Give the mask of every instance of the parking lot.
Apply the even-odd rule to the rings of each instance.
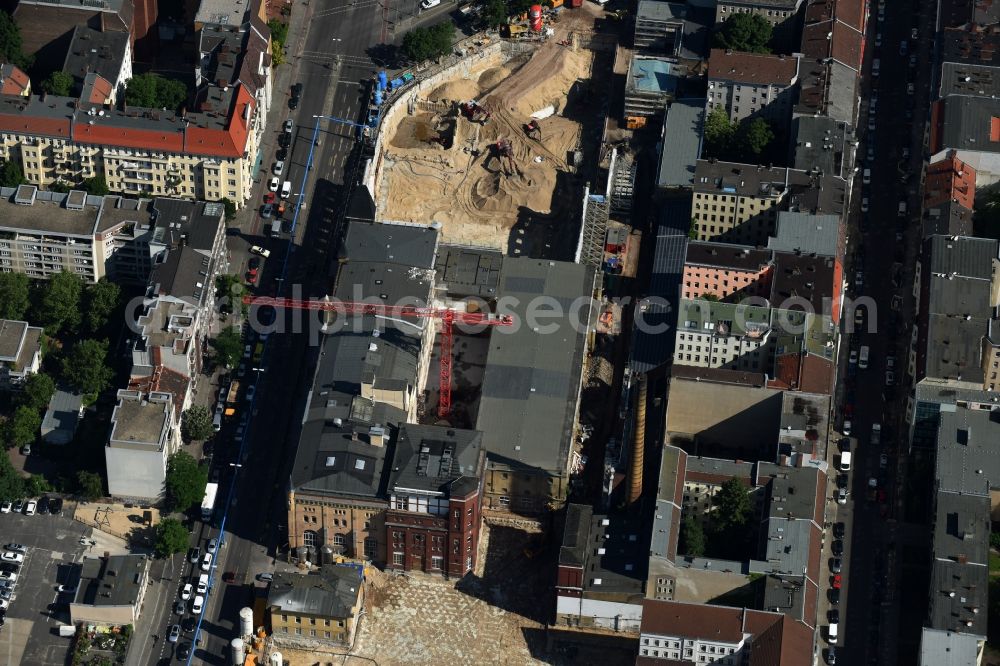
[[[76,585],[73,564],[81,562],[85,556],[97,557],[107,551],[123,551],[122,545],[108,535],[92,534],[94,530],[71,519],[72,507],[67,505],[60,516],[46,515],[0,514],[0,545],[17,542],[28,548],[17,578],[4,625],[0,631],[0,663],[62,666],[66,665],[71,639],[58,636],[57,626],[69,623],[68,595],[60,595],[57,590],[60,584]]]

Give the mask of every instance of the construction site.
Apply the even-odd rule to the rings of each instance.
[[[611,54],[590,48],[595,19],[602,15],[599,5],[584,5],[549,22],[551,33],[545,42],[503,44],[504,48],[484,48],[473,61],[435,78],[408,99],[406,113],[388,114],[382,126],[381,168],[374,184],[380,219],[440,224],[444,243],[492,248],[513,255],[571,258],[580,232],[582,183],[580,168],[597,153],[607,86],[595,82],[608,79],[612,65]]]

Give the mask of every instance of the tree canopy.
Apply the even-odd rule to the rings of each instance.
[[[739,132],[740,146],[745,155],[754,157],[754,161],[759,161],[761,157],[769,147],[775,136],[770,124],[762,118],[758,117],[740,124]]]
[[[96,399],[98,394],[109,385],[114,373],[107,363],[108,344],[107,340],[84,339],[76,343],[68,355],[63,359],[62,376],[71,386],[86,396],[85,401],[90,404]]]
[[[121,291],[119,285],[102,278],[98,282],[88,286],[86,292],[86,321],[88,329],[91,333],[96,333],[106,324],[108,317],[118,305]]]
[[[42,418],[38,410],[26,405],[23,405],[17,408],[8,424],[9,433],[8,440],[12,446],[21,447],[33,443],[37,438],[42,421]]]
[[[69,74],[61,70],[55,70],[41,84],[43,90],[50,94],[61,96],[71,96],[74,81],[73,77]]]
[[[208,478],[207,469],[200,466],[192,456],[184,451],[179,451],[171,456],[168,461],[165,484],[167,506],[170,511],[183,512],[195,505],[200,505],[203,498]]]
[[[26,275],[22,273],[12,272],[8,273],[0,273],[0,318],[18,320],[24,320],[29,307],[30,301],[29,281]]]
[[[104,497],[103,481],[100,475],[96,473],[83,470],[77,471],[76,480],[80,495],[88,501],[94,501]]]
[[[166,558],[178,552],[182,552],[187,548],[189,535],[186,527],[178,520],[171,518],[165,518],[156,526],[156,532],[155,551],[158,557],[162,558]]]
[[[110,190],[104,177],[98,175],[84,180],[81,184],[82,189],[84,190],[89,194],[97,196],[103,196],[109,194]]]
[[[22,385],[22,391],[20,399],[21,403],[34,409],[39,411],[46,408],[56,389],[55,381],[47,374],[42,372],[29,375]]]
[[[238,327],[231,327],[225,329],[212,341],[212,345],[215,351],[216,359],[218,363],[230,369],[234,368],[237,364],[241,356],[243,344],[241,335]]]
[[[188,95],[187,87],[183,82],[173,79],[166,78],[154,73],[145,73],[133,77],[126,83],[126,102],[130,105],[146,108],[165,108],[169,110],[175,110],[185,101]]]
[[[0,501],[13,501],[24,496],[24,480],[13,466],[6,451],[0,451]]]
[[[6,160],[0,166],[0,186],[7,187],[15,187],[26,182],[23,171],[18,163],[11,160]],[[4,15],[1,10],[0,15]]]
[[[19,27],[8,12],[0,10],[0,55],[4,62],[16,64],[22,69],[27,69],[32,63],[33,59],[23,53],[23,42]]]
[[[713,515],[713,521],[718,529],[726,529],[730,527],[737,527],[745,525],[749,517],[751,509],[750,498],[747,487],[739,478],[732,478],[723,483],[713,499],[714,508]]]
[[[724,108],[720,106],[715,108],[706,116],[703,133],[705,154],[711,157],[719,157],[727,152],[735,134],[735,127]]]
[[[35,306],[35,320],[42,324],[50,335],[57,335],[61,332],[68,331],[76,331],[81,320],[81,299],[84,287],[82,279],[76,274],[63,270],[50,278],[41,288],[41,297]]]
[[[680,535],[680,539],[681,543],[679,549],[684,555],[695,557],[700,557],[705,554],[706,540],[704,532],[701,523],[690,515],[685,515],[682,521]]]
[[[745,118],[738,123],[731,121],[726,111],[721,107],[715,107],[706,117],[704,129],[704,156],[727,161],[756,164],[764,162],[776,135],[770,125],[763,117]]]
[[[508,8],[506,0],[487,0],[482,11],[481,18],[484,24],[490,28],[497,28],[505,24],[508,18]]]
[[[191,407],[183,413],[182,418],[181,432],[183,439],[187,442],[199,440],[204,440],[211,436],[214,431],[212,421],[212,415],[205,406],[196,405]]]
[[[410,30],[404,37],[402,48],[406,57],[415,62],[436,58],[449,52],[454,41],[455,26],[450,20],[426,28],[420,27]]]
[[[730,14],[714,37],[714,42],[716,47],[751,53],[770,53],[769,43],[772,37],[772,26],[763,16],[753,13],[736,13]]]
[[[229,221],[235,219],[237,211],[235,203],[228,198],[224,197],[218,201],[223,204],[225,220]]]

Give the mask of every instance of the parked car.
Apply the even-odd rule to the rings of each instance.
[[[60,498],[55,498],[51,501],[49,509],[51,514],[56,515],[60,515],[62,512],[63,504],[63,500]]]
[[[426,10],[437,6],[441,4],[441,0],[422,0],[420,4],[421,8]]]
[[[833,529],[832,531],[835,539],[843,539],[845,535],[846,528],[844,522],[837,522],[833,524]]]
[[[181,628],[178,624],[174,624],[169,631],[168,637],[168,641],[172,643],[176,643],[179,639],[181,632]]]
[[[255,394],[255,385],[248,386],[245,396],[245,400],[248,402],[252,402],[254,398]]]
[[[277,192],[279,188],[280,184],[280,179],[275,176],[270,179],[268,186],[269,192]]]
[[[0,561],[18,564],[18,565],[23,564],[24,560],[24,556],[23,554],[10,551],[5,551],[0,557]]]
[[[189,561],[193,564],[197,564],[201,558],[200,548],[196,547],[190,549],[188,555]]]
[[[286,180],[281,186],[281,198],[288,199],[291,194],[292,187],[291,182]]]
[[[834,557],[830,559],[829,565],[831,573],[837,574],[841,573],[842,569],[842,559],[838,557]]]
[[[260,246],[255,245],[250,248],[250,252],[261,256],[266,259],[270,256],[270,250],[265,249]]]
[[[186,601],[192,598],[193,587],[191,583],[186,583],[181,590],[180,595],[181,599]]]
[[[176,653],[179,660],[183,661],[187,660],[190,655],[191,651],[191,643],[183,643],[178,646]]]
[[[294,121],[291,119],[285,119],[283,126],[283,131],[287,134],[292,134],[294,129]]]
[[[63,584],[58,586],[57,591],[63,594],[71,594],[75,593],[77,589],[76,585]]]
[[[847,504],[848,494],[848,490],[845,488],[840,488],[837,492],[836,499],[837,503],[843,505]]]
[[[264,193],[263,202],[265,204],[272,204],[276,201],[276,196],[274,192],[269,192]]]
[[[209,571],[212,563],[213,557],[211,553],[206,553],[202,558],[200,567],[202,571]]]
[[[4,550],[9,551],[25,554],[27,553],[27,547],[22,544],[11,542],[3,546]]]
[[[192,613],[197,615],[202,613],[204,606],[204,597],[199,595],[195,597],[192,603]]]
[[[21,513],[23,509],[24,501],[19,499],[14,502],[12,509],[14,513]]]
[[[37,513],[43,515],[47,515],[49,512],[49,507],[50,501],[47,496],[43,496],[38,500],[37,505]]]
[[[271,582],[273,579],[273,574],[268,572],[264,572],[266,573],[261,573],[256,576],[256,579],[261,582]]]
[[[34,515],[36,512],[37,504],[35,500],[30,500],[26,503],[24,511],[25,515]]]
[[[839,539],[835,539],[831,545],[831,551],[834,556],[842,556],[844,551],[844,546],[843,541]]]
[[[186,613],[187,609],[185,602],[181,600],[175,602],[173,610],[174,613],[180,616],[182,616]]]
[[[283,160],[277,160],[273,166],[273,172],[275,176],[281,176],[283,172],[285,164]]]
[[[12,502],[8,501],[4,501],[0,507],[0,513],[10,513],[12,508]]]
[[[263,219],[271,219],[274,214],[274,208],[273,204],[268,203],[261,207],[260,214]]]
[[[213,554],[217,551],[218,543],[218,539],[213,538],[208,540],[206,548],[207,552]]]
[[[842,574],[837,574],[832,577],[831,587],[835,590],[840,590],[842,586]]]

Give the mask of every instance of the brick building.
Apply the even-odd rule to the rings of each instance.
[[[386,538],[391,554],[386,565],[391,568],[437,572],[459,577],[475,567],[480,531],[485,453],[480,432],[414,424],[402,424],[399,429],[389,480],[389,508],[385,515]]]
[[[718,108],[722,108],[733,121],[759,117],[768,120],[774,129],[783,132],[790,121],[792,109],[796,97],[799,65],[799,58],[792,56],[746,53],[713,48],[709,59],[707,109],[709,113]]]

